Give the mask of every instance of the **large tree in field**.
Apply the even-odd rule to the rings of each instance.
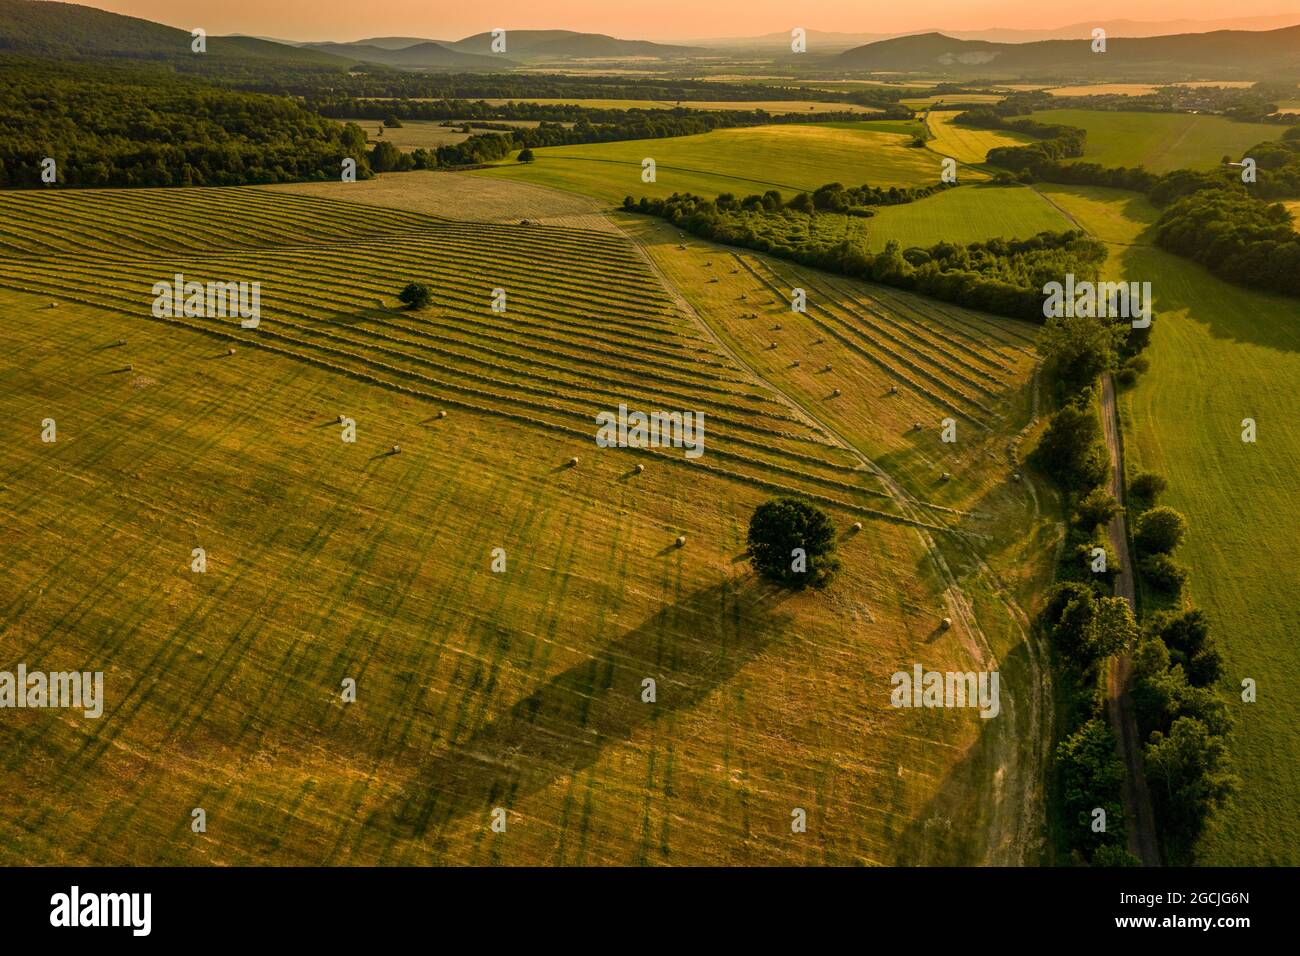
[[[1118,350],[1127,335],[1128,327],[1110,319],[1077,317],[1065,318],[1047,318],[1036,345],[1063,398],[1070,398],[1093,383],[1100,373],[1114,369]]]
[[[756,570],[767,579],[795,589],[825,587],[840,567],[839,559],[834,555],[836,544],[834,527],[828,514],[803,499],[784,497],[765,502],[756,509],[751,519],[748,532],[748,548],[751,561]]]

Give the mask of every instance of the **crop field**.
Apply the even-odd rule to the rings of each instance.
[[[908,98],[900,100],[902,104],[918,111],[931,107],[944,104],[990,104],[998,102],[1005,98],[1004,94],[998,93],[954,93]]]
[[[517,179],[585,194],[617,204],[627,195],[667,196],[675,192],[690,192],[711,197],[727,191],[741,196],[776,188],[788,195],[835,181],[855,185],[918,185],[936,182],[941,171],[932,153],[910,147],[910,136],[855,126],[807,124],[720,130],[693,136],[535,149],[536,162],[528,164],[508,164],[480,171],[474,175]],[[656,162],[656,182],[642,183],[642,161],[650,157]]]
[[[1046,123],[1060,123],[1085,129],[1087,136],[1084,156],[1079,160],[1109,166],[1144,166],[1155,173],[1185,168],[1208,169],[1218,165],[1225,154],[1239,160],[1245,150],[1259,142],[1278,138],[1278,127],[1269,124],[1238,122],[1220,116],[1196,114],[1064,110],[1052,110],[1030,114],[1029,118]]]
[[[996,130],[982,130],[957,124],[952,122],[959,112],[930,112],[926,119],[932,138],[927,143],[928,148],[942,156],[951,157],[964,164],[983,164],[989,150],[997,147],[1022,145],[1027,142],[1032,142],[1032,138],[1018,133]]]
[[[73,863],[872,863],[1004,860],[1026,847],[1024,801],[1032,798],[1038,695],[1019,619],[1003,594],[1024,582],[984,577],[981,560],[1010,566],[1038,512],[1031,487],[1010,484],[1003,446],[1030,414],[1028,331],[897,293],[859,299],[816,320],[836,328],[824,350],[855,390],[891,366],[905,390],[889,416],[848,413],[832,427],[789,400],[690,318],[635,245],[605,231],[456,221],[298,188],[7,192],[0,199],[0,309],[25,319],[0,325],[7,387],[0,404],[15,430],[3,453],[5,647],[10,658],[53,669],[91,660],[106,673],[106,711],[99,722],[28,710],[0,727],[0,858]],[[774,594],[741,561],[746,520],[758,501],[784,490],[821,500],[842,530],[844,567],[831,600]],[[906,661],[962,670],[1005,654],[1004,721],[982,721],[970,711],[900,711],[888,705],[888,675]],[[596,449],[593,415],[619,405],[703,411],[708,454]],[[151,316],[154,282],[260,280],[262,317],[256,330],[222,318]],[[909,491],[900,496],[837,434],[841,427],[900,473]],[[946,460],[934,437],[944,409],[958,416],[970,442]],[[436,290],[429,309],[398,311],[395,291],[413,279]],[[769,289],[783,280],[753,257],[733,275]],[[789,387],[824,409],[824,384],[811,370]],[[948,573],[961,575],[972,605],[954,610]],[[791,808],[808,810],[809,834],[790,834]],[[339,415],[356,420],[357,443],[341,442]],[[493,834],[488,812],[507,808],[508,832]],[[190,832],[193,807],[206,809],[207,833]],[[640,701],[645,676],[658,681],[657,703]],[[357,703],[340,702],[343,679],[356,679]],[[504,314],[488,307],[494,287],[508,291]],[[40,441],[44,418],[57,420],[57,442]],[[189,569],[194,547],[208,553],[203,575]],[[903,427],[909,415],[927,420],[924,436]],[[504,574],[490,570],[495,547],[508,557]]]
[[[978,609],[985,654],[998,658],[1018,709],[1011,721],[996,728],[1011,737],[990,740],[974,766],[996,762],[1027,807],[1041,797],[1029,767],[1042,767],[1043,754],[1035,754],[1031,727],[1044,718],[1039,692],[1045,677],[1039,652],[1027,636],[1025,612],[1048,582],[1057,533],[1051,493],[1030,481],[1016,482],[1007,453],[1036,414],[1034,327],[799,267],[762,255],[694,240],[680,243],[672,226],[646,217],[621,214],[615,218],[644,246],[665,276],[747,367],[807,408],[875,466],[887,472],[903,497],[940,507],[968,536],[933,540],[946,565]],[[808,292],[808,313],[791,314],[788,296],[795,286]],[[957,442],[942,443],[937,426],[945,419],[956,421]],[[993,824],[1005,836],[1010,823]]]
[[[1178,557],[1191,567],[1190,598],[1207,613],[1226,656],[1226,695],[1236,723],[1233,738],[1234,770],[1244,782],[1231,807],[1213,818],[1198,850],[1197,862],[1224,865],[1300,864],[1300,740],[1293,731],[1300,719],[1300,702],[1288,687],[1277,687],[1278,675],[1300,673],[1300,654],[1294,636],[1300,623],[1293,589],[1279,586],[1273,570],[1300,566],[1300,539],[1279,529],[1295,526],[1300,483],[1300,436],[1289,424],[1295,414],[1294,383],[1300,372],[1300,338],[1294,302],[1227,284],[1196,265],[1150,245],[1147,230],[1156,213],[1141,197],[1111,189],[1040,187],[1112,248],[1108,268],[1113,277],[1152,282],[1156,315],[1150,371],[1121,396],[1128,471],[1154,470],[1168,477],[1169,489],[1162,500],[1186,515],[1191,529]],[[1262,689],[1257,704],[1240,703],[1240,682],[1252,676]],[[1254,418],[1259,429],[1256,445],[1241,441],[1242,419]]]

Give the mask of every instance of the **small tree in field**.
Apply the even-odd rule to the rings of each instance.
[[[432,299],[432,293],[428,286],[420,283],[410,282],[399,292],[399,300],[410,310],[415,310],[426,307]]]
[[[751,519],[748,532],[748,549],[752,564],[763,577],[785,586],[800,589],[807,587],[824,588],[840,568],[840,561],[834,554],[836,546],[835,531],[832,521],[824,511],[803,499],[784,497],[765,502],[756,509]]]
[[[521,163],[530,163],[534,161],[535,157],[532,149],[525,146],[519,153],[517,159]]]

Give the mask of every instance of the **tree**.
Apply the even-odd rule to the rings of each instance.
[[[1146,769],[1157,816],[1175,849],[1172,855],[1176,857],[1186,852],[1200,832],[1209,813],[1226,803],[1238,785],[1238,779],[1227,770],[1228,754],[1223,737],[1212,734],[1202,721],[1189,717],[1182,717],[1174,721],[1168,736],[1155,732],[1145,750]]]
[[[1057,385],[1059,395],[1066,396],[1073,395],[1091,385],[1101,373],[1115,368],[1117,352],[1126,337],[1128,327],[1108,319],[1076,317],[1048,317],[1040,333],[1037,347]]]
[[[1076,525],[1083,529],[1090,531],[1100,525],[1107,524],[1120,510],[1119,502],[1102,487],[1096,487],[1077,504],[1074,518]]]
[[[530,148],[526,147],[519,151],[517,159],[519,163],[532,163],[535,159],[534,151]]]
[[[1172,595],[1178,595],[1185,584],[1189,573],[1187,567],[1172,559],[1168,554],[1159,553],[1147,555],[1139,563],[1139,569],[1147,583],[1161,592]]]
[[[404,287],[399,294],[399,300],[410,310],[415,310],[426,307],[432,299],[432,291],[426,284],[411,282]]]
[[[1079,490],[1090,489],[1103,481],[1109,468],[1109,460],[1104,448],[1100,443],[1101,425],[1096,414],[1085,402],[1067,404],[1054,414],[1034,453],[1034,461],[1066,490]]]
[[[1134,537],[1135,542],[1139,549],[1146,554],[1166,554],[1174,550],[1181,542],[1187,530],[1187,520],[1176,510],[1167,506],[1158,506],[1143,513],[1138,519]]]
[[[835,531],[832,521],[823,510],[804,500],[791,497],[782,497],[761,504],[754,512],[748,528],[748,549],[751,562],[763,577],[786,586],[801,589],[805,587],[824,588],[840,568],[839,560],[834,554],[836,546]]]
[[[383,123],[383,127],[394,128],[402,128],[403,126],[402,122],[393,113],[384,118]]]
[[[1142,472],[1135,477],[1129,487],[1130,494],[1135,498],[1146,503],[1154,503],[1155,499],[1167,488],[1167,480],[1159,474],[1151,472]]]

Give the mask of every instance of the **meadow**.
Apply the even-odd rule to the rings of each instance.
[[[433,218],[416,196],[400,209],[385,182],[334,187],[10,192],[0,198],[0,306],[25,320],[0,327],[8,387],[0,406],[14,428],[1,459],[5,545],[0,589],[7,657],[37,667],[105,670],[107,711],[97,723],[54,711],[26,711],[0,725],[0,858],[71,863],[866,864],[1019,860],[1036,845],[1024,790],[989,783],[1036,779],[1038,690],[1020,620],[980,563],[1023,548],[1031,495],[988,460],[1030,413],[1027,332],[890,291],[817,321],[836,325],[818,356],[845,370],[842,425],[822,421],[830,375],[792,380],[793,402],[694,317],[642,245],[599,230]],[[743,560],[745,526],[756,503],[782,491],[821,500],[841,529],[844,572],[827,595],[777,593],[754,579]],[[1006,653],[1005,721],[981,721],[971,712],[900,711],[888,706],[889,674],[907,662],[964,670]],[[619,404],[705,412],[707,454],[597,449],[592,415]],[[150,316],[151,286],[179,271],[188,278],[262,281],[262,324],[246,331],[234,319]],[[726,262],[697,244],[688,250],[710,297],[774,264]],[[980,438],[947,460],[935,437],[942,410],[957,411]],[[848,410],[888,404],[874,389],[891,366],[904,388],[888,418]],[[400,312],[394,296],[411,279],[435,289],[431,308]],[[908,492],[862,462],[856,442],[897,463]],[[463,178],[433,174],[407,187],[454,191]],[[808,811],[808,834],[790,833],[792,808]],[[340,414],[356,420],[357,442],[341,442]],[[492,288],[508,289],[508,311],[489,309]],[[190,831],[192,808],[207,810],[207,833]],[[492,833],[488,813],[508,811],[507,833]],[[641,702],[643,678],[658,680],[657,703]],[[57,420],[57,442],[39,440],[44,418]],[[206,548],[207,571],[190,570],[193,548]],[[340,701],[343,679],[356,679],[357,702]],[[913,414],[929,423],[921,436],[904,424]]]
[[[974,185],[944,191],[908,204],[880,207],[873,217],[863,220],[848,220],[866,232],[866,246],[873,251],[881,251],[889,241],[897,241],[905,248],[914,246],[929,247],[940,242],[969,243],[994,238],[1027,238],[1043,231],[1065,231],[1075,228],[1073,223],[1035,191],[1026,187]]]
[[[983,164],[989,150],[999,147],[1021,145],[1034,140],[1023,134],[999,130],[985,130],[957,124],[952,121],[960,114],[954,111],[931,111],[925,119],[932,138],[927,143],[928,148],[944,157],[951,157],[964,164]]]
[[[660,110],[680,108],[708,111],[761,110],[774,114],[805,113],[861,113],[876,112],[875,108],[847,102],[820,102],[801,100],[708,101],[700,100],[675,100],[523,97],[511,99],[498,98],[484,100],[491,105],[505,105],[511,103],[524,103],[561,106],[573,105],[588,109],[647,110]]]
[[[1248,147],[1279,137],[1279,128],[1269,124],[1240,122],[1207,114],[1065,110],[1051,110],[1030,114],[1029,118],[1044,123],[1058,123],[1085,129],[1087,133],[1085,152],[1080,160],[1112,167],[1141,165],[1153,172],[1166,172],[1182,168],[1208,169],[1218,166],[1225,154],[1238,161]]]
[[[835,181],[855,185],[919,185],[937,182],[941,170],[934,154],[910,146],[911,136],[887,129],[877,130],[871,121],[860,123],[779,125],[714,131],[692,136],[535,149],[536,162],[526,164],[510,163],[480,171],[474,175],[504,177],[583,193],[617,205],[626,195],[660,197],[680,191],[712,197],[728,191],[739,196],[775,189],[789,195]],[[642,183],[642,162],[646,157],[656,160],[656,182]]]
[[[1109,276],[1152,283],[1156,317],[1150,349],[1151,370],[1120,395],[1127,471],[1152,470],[1167,476],[1169,488],[1162,500],[1186,515],[1191,529],[1178,557],[1190,566],[1189,597],[1206,612],[1226,657],[1224,686],[1236,724],[1231,745],[1242,787],[1231,807],[1215,816],[1197,851],[1197,863],[1224,865],[1298,864],[1300,842],[1300,742],[1292,730],[1300,720],[1300,700],[1278,684],[1281,675],[1300,672],[1300,657],[1294,637],[1300,622],[1293,590],[1279,585],[1278,570],[1300,566],[1300,541],[1294,534],[1300,490],[1300,436],[1287,425],[1295,411],[1293,383],[1300,374],[1300,338],[1294,302],[1227,284],[1197,266],[1151,245],[1149,229],[1157,213],[1141,196],[1114,190],[1041,186],[1041,190],[1110,246]],[[1262,689],[1257,704],[1240,702],[1240,681],[1253,677]],[[1254,418],[1260,432],[1256,445],[1241,441],[1242,419]]]

